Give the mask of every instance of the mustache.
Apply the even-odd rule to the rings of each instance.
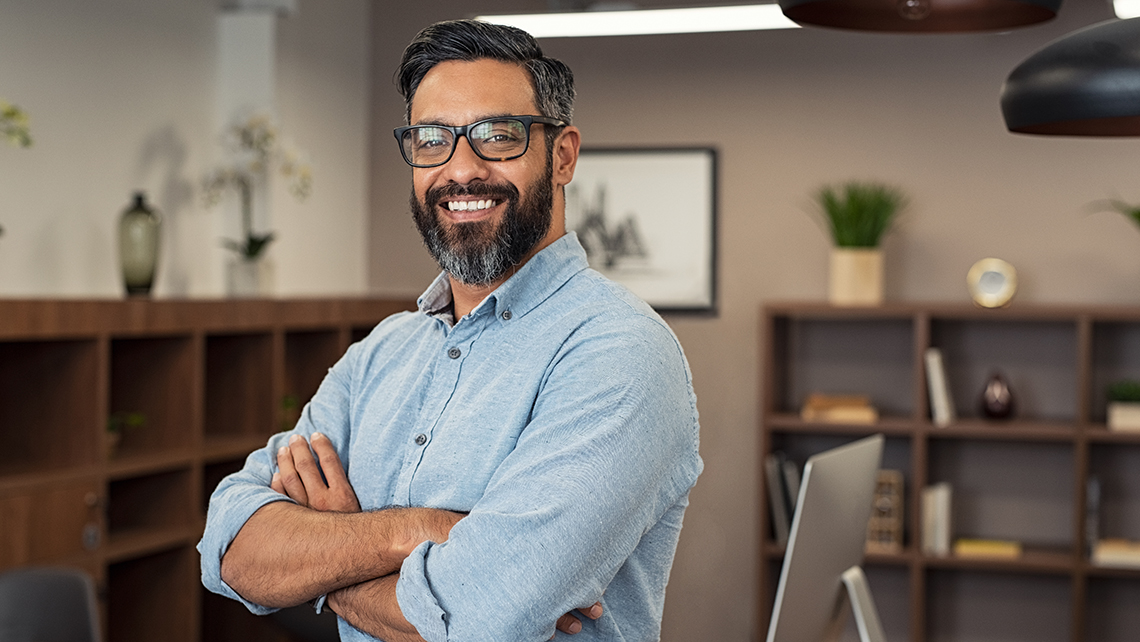
[[[519,191],[515,186],[509,183],[495,184],[477,181],[466,185],[451,183],[446,185],[429,188],[424,197],[425,204],[438,205],[445,199],[456,197],[473,197],[507,201],[519,199]]]

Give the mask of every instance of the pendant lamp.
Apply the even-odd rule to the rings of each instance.
[[[1007,128],[1012,132],[1045,135],[1092,136],[1140,136],[1140,17],[1124,20],[1112,20],[1081,29],[1052,42],[1025,60],[1012,71],[1002,88],[1001,105]]]
[[[779,0],[779,4],[785,16],[799,24],[858,30],[888,32],[964,32],[1002,30],[1043,22],[1055,18],[1062,0]]]

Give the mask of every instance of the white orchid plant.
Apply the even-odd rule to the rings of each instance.
[[[256,260],[275,237],[273,232],[255,233],[252,227],[252,210],[253,188],[259,182],[266,180],[270,171],[275,171],[287,180],[290,193],[299,201],[304,201],[312,192],[312,170],[300,151],[282,142],[278,127],[270,115],[258,113],[230,127],[226,132],[224,144],[230,153],[232,162],[216,169],[205,178],[203,188],[207,207],[216,206],[231,189],[237,192],[241,200],[243,240],[224,239],[222,244],[247,260]]]
[[[0,99],[0,136],[7,140],[10,145],[26,148],[32,146],[32,139],[30,135],[29,120],[27,114],[17,106]],[[0,227],[0,236],[3,236],[3,227]]]

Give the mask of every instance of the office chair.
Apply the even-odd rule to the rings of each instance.
[[[28,567],[0,573],[0,640],[10,642],[101,642],[101,632],[98,620],[98,608],[92,579],[83,571],[66,568]]]

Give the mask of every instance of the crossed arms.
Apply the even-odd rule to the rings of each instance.
[[[310,444],[298,435],[277,452],[278,470],[271,480],[271,488],[297,502],[278,501],[262,506],[243,526],[222,559],[221,578],[247,600],[269,607],[291,607],[327,593],[329,607],[353,626],[389,642],[423,641],[415,627],[405,619],[395,597],[399,569],[405,558],[423,541],[444,542],[464,514],[445,510],[421,508],[399,508],[363,513],[331,441],[322,434],[314,433]],[[566,633],[575,633],[582,628],[579,620],[569,613],[559,618],[555,627]],[[596,620],[603,612],[599,603],[580,609],[582,615]]]

